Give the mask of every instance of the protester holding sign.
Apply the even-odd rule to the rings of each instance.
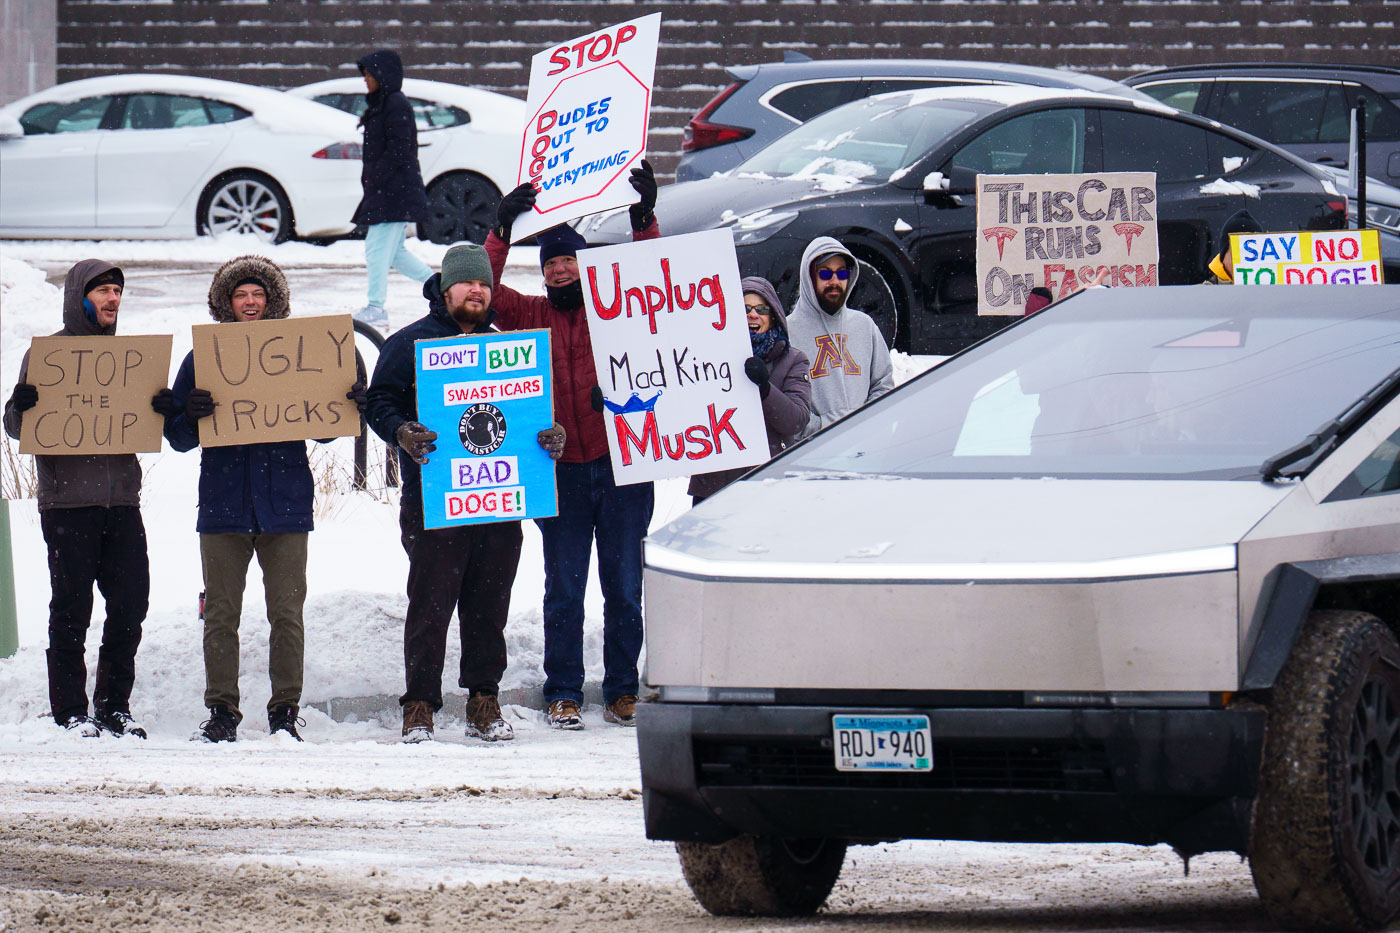
[[[651,482],[620,486],[614,482],[593,352],[585,312],[576,254],[587,244],[575,231],[564,225],[539,234],[540,257],[547,295],[527,297],[502,284],[495,290],[494,305],[502,330],[548,328],[551,336],[555,417],[569,433],[556,474],[560,514],[537,522],[543,537],[546,579],[544,600],[546,699],[550,726],[571,730],[582,729],[584,593],[593,544],[597,543],[600,582],[604,593],[605,720],[632,726],[638,687],[637,663],[643,642],[642,597],[642,544],[653,512],[654,494]],[[534,191],[527,183],[511,192],[498,209],[498,227],[486,238],[492,273],[498,280],[505,267],[514,220],[534,203]],[[654,212],[656,189],[652,168],[645,160],[629,179],[642,200],[630,208],[634,241],[660,237]]]
[[[429,314],[395,333],[382,347],[369,390],[367,421],[386,443],[398,447],[403,481],[400,510],[401,540],[409,558],[404,646],[406,689],[401,698],[403,740],[410,743],[432,739],[435,713],[442,705],[441,686],[448,630],[455,607],[460,623],[461,651],[459,686],[469,690],[466,735],[489,741],[514,739],[513,728],[502,719],[498,685],[508,663],[504,631],[523,538],[518,520],[424,529],[421,467],[436,448],[437,434],[418,421],[414,342],[450,336],[494,333],[492,303],[494,277],[485,250],[474,244],[460,244],[446,251],[441,270],[424,284]],[[556,423],[536,435],[540,446],[556,458],[565,451],[565,431]]]
[[[874,321],[866,313],[847,307],[846,301],[858,278],[858,268],[854,256],[835,238],[818,236],[804,251],[799,278],[799,300],[789,321],[792,346],[807,356],[810,362],[811,395],[813,409],[803,436],[808,436],[894,388],[890,350]]]
[[[284,732],[300,741],[297,728],[303,676],[304,625],[308,536],[313,527],[313,483],[304,440],[202,447],[197,524],[205,590],[203,647],[206,672],[205,704],[211,714],[196,737],[209,742],[236,741],[240,712],[238,631],[249,563],[256,552],[263,575],[269,625],[269,668],[272,692],[267,707],[270,733]],[[226,262],[214,275],[208,300],[211,317],[224,324],[286,319],[290,314],[288,283],[280,267],[260,256],[243,256]],[[201,421],[215,412],[212,392],[197,386],[194,350],[182,362],[173,389],[171,410],[166,419],[165,436],[175,451],[188,451],[200,445]],[[365,388],[357,382],[345,395],[363,409]]]
[[[741,283],[754,355],[745,362],[744,374],[759,387],[770,455],[775,455],[799,437],[811,413],[811,386],[808,374],[809,360],[803,352],[790,346],[786,314],[776,291],[769,281],[760,277],[745,277]],[[751,469],[743,467],[692,476],[688,491],[696,505]]]
[[[85,737],[97,736],[104,729],[114,734],[146,737],[146,731],[131,718],[129,702],[135,678],[135,658],[148,605],[149,571],[146,537],[140,510],[141,470],[135,454],[36,455],[40,524],[47,547],[52,592],[47,660],[50,703],[54,722]],[[125,285],[121,268],[91,258],[73,265],[65,279],[62,328],[56,336],[113,336]],[[107,606],[93,699],[94,718],[89,718],[84,647],[92,611],[94,582],[102,594]],[[38,388],[28,382],[30,358],[26,351],[15,390],[4,408],[4,430],[19,439],[24,415],[39,402]],[[151,400],[158,413],[170,404],[168,388]]]
[[[1240,210],[1230,217],[1221,228],[1219,239],[1219,252],[1210,261],[1208,265],[1209,274],[1201,284],[1213,285],[1220,284],[1233,284],[1234,272],[1231,242],[1232,234],[1262,233],[1262,228],[1247,210]]]

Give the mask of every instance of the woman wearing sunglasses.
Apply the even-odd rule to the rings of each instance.
[[[807,374],[809,362],[805,354],[791,346],[787,330],[787,321],[776,291],[769,281],[760,277],[747,277],[741,281],[753,354],[744,364],[745,375],[759,387],[771,455],[775,455],[795,440],[806,424],[811,410],[810,385]],[[688,490],[696,504],[751,469],[744,467],[692,476]]]

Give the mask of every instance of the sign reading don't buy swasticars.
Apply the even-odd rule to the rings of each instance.
[[[213,415],[199,423],[201,447],[352,436],[360,432],[360,418],[354,403],[345,396],[357,379],[352,319],[348,314],[279,320],[196,325],[193,329],[196,386],[210,391],[216,406]]]

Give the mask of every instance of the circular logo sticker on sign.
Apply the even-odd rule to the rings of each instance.
[[[487,455],[497,450],[505,441],[507,426],[505,418],[497,407],[488,403],[477,403],[467,408],[459,421],[459,436],[466,450],[477,456]]]

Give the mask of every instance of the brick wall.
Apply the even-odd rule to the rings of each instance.
[[[1067,67],[1113,77],[1156,66],[1231,60],[1283,60],[1391,64],[1400,59],[1400,0],[1247,0],[1223,4],[1208,0],[968,0],[871,2],[800,0],[653,0],[646,2],[479,0],[166,0],[59,0],[58,81],[140,70],[198,75],[283,88],[354,72],[352,60],[373,47],[399,48],[411,76],[492,88],[523,99],[527,90],[529,57],[547,45],[605,25],[660,10],[663,20],[649,148],[660,174],[669,175],[678,157],[681,132],[688,118],[729,81],[725,66],[778,60],[788,48],[819,58],[957,58]]]

